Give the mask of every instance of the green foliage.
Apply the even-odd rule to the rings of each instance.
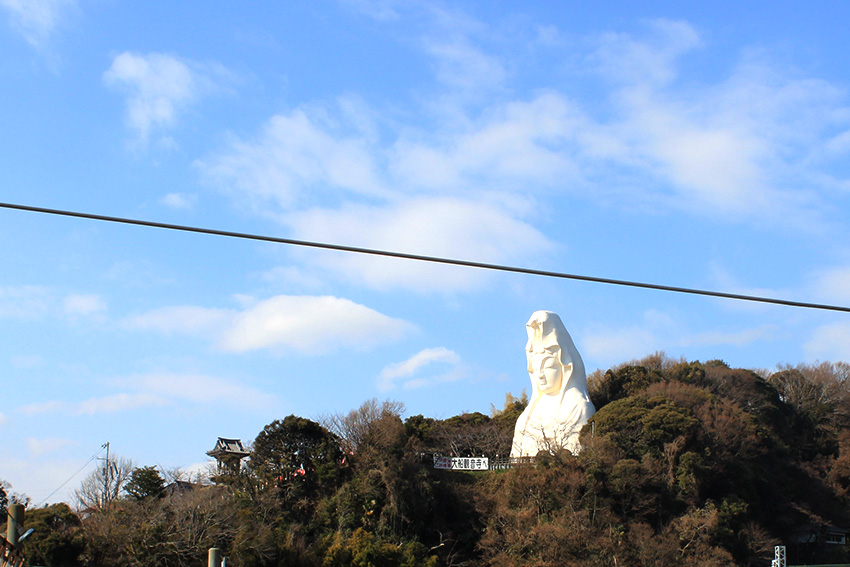
[[[84,533],[85,550],[77,558],[82,566],[122,567],[204,565],[197,549],[217,545],[234,563],[245,567],[288,566],[296,567],[481,565],[492,566],[675,566],[768,565],[775,544],[789,541],[800,524],[850,526],[850,365],[820,363],[782,368],[767,380],[749,370],[730,368],[724,361],[689,362],[656,354],[592,376],[589,389],[599,410],[582,432],[582,452],[542,453],[535,463],[491,473],[463,473],[434,470],[431,453],[503,455],[509,450],[514,422],[528,401],[508,394],[502,410],[466,413],[443,420],[417,415],[402,421],[398,403],[369,400],[356,410],[324,421],[337,435],[315,422],[294,415],[267,425],[256,439],[248,473],[227,484],[190,495],[150,498],[156,487],[136,490],[151,468],[135,469],[130,487],[137,496],[90,515],[75,529],[71,519],[66,534]],[[842,546],[798,545],[788,549],[795,564],[847,560]]]
[[[147,466],[145,467],[139,467],[133,470],[130,479],[124,487],[124,491],[133,499],[140,500],[147,498],[159,498],[164,495],[165,481],[154,466]]]
[[[53,567],[68,567],[78,565],[81,556],[85,549],[85,539],[79,518],[65,503],[60,503],[41,508],[26,511],[25,527],[34,529],[33,533],[26,541],[26,554],[31,565],[45,565]]]
[[[308,419],[291,415],[282,420],[276,420],[264,428],[258,435],[255,441],[250,463],[259,476],[279,487],[281,498],[290,503],[314,496],[320,488],[333,489],[343,477],[341,472],[343,456],[338,439],[317,423]]]
[[[624,366],[616,370],[608,370],[600,377],[590,382],[588,391],[591,401],[597,410],[610,403],[641,391],[653,383],[660,381],[662,377],[660,371],[651,369],[641,366]]]

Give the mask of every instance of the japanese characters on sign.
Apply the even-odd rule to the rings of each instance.
[[[434,462],[434,468],[438,469],[453,470],[489,470],[489,459],[484,457],[456,457],[436,456]]]

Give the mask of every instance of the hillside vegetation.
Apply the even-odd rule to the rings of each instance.
[[[671,566],[770,565],[775,544],[787,545],[789,563],[847,562],[847,546],[813,541],[832,527],[850,528],[850,364],[828,363],[783,368],[771,374],[731,368],[721,361],[687,362],[656,355],[589,376],[590,395],[598,411],[582,432],[583,451],[577,456],[563,450],[539,455],[534,463],[503,471],[469,473],[434,470],[433,454],[504,456],[509,453],[514,423],[527,400],[508,395],[503,408],[438,420],[419,415],[403,419],[399,403],[371,400],[347,414],[326,416],[317,421],[291,415],[267,425],[252,444],[254,452],[241,473],[216,476],[210,486],[165,494],[163,481],[152,467],[135,468],[119,498],[75,513],[65,504],[27,511],[27,525],[36,529],[25,548],[32,565],[141,566],[202,566],[207,547],[221,547],[229,566],[411,567],[445,565],[536,566]]]

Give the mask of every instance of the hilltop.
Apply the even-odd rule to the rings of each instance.
[[[581,433],[583,450],[578,455],[556,448],[510,470],[471,473],[433,469],[434,454],[499,457],[509,453],[514,421],[528,400],[508,395],[503,407],[439,420],[419,415],[402,418],[402,404],[370,400],[348,414],[326,416],[316,421],[292,415],[268,424],[254,439],[252,455],[239,467],[221,470],[208,486],[191,484],[165,491],[165,483],[153,467],[136,468],[109,504],[75,512],[63,504],[27,511],[27,525],[36,529],[26,548],[31,564],[123,566],[204,565],[206,548],[221,547],[231,566],[432,566],[436,565],[553,566],[770,565],[774,545],[787,545],[789,564],[848,561],[843,539],[850,524],[850,365],[843,363],[788,366],[772,373],[733,368],[718,360],[707,362],[672,360],[660,353],[589,376],[589,391],[597,412]]]

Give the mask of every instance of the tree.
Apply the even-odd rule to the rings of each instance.
[[[338,437],[330,432],[314,421],[291,414],[283,420],[276,420],[264,427],[255,440],[250,464],[261,477],[274,482],[288,494],[293,491],[299,494],[311,494],[321,486],[331,487],[336,484],[343,455]]]
[[[82,482],[80,488],[75,491],[75,495],[78,507],[82,510],[101,510],[109,507],[110,503],[118,498],[125,484],[129,479],[134,468],[131,460],[123,457],[106,460],[103,466],[98,468],[87,476]]]
[[[79,559],[85,548],[85,540],[79,517],[64,502],[45,507],[27,511],[26,516],[26,528],[32,528],[34,532],[27,541],[26,554],[30,565],[49,565],[53,567],[79,566]]]
[[[386,415],[392,415],[400,418],[405,409],[403,402],[388,400],[379,403],[377,398],[371,398],[365,402],[358,408],[346,414],[333,414],[321,418],[320,421],[323,426],[339,438],[343,449],[348,453],[355,453],[358,448],[372,433],[375,423]]]
[[[0,521],[4,521],[7,514],[7,508],[9,504],[22,504],[26,506],[30,503],[30,499],[27,495],[11,491],[11,484],[4,480],[0,479]]]
[[[165,483],[155,466],[147,466],[134,469],[129,480],[124,487],[124,491],[132,498],[136,500],[141,500],[150,497],[158,498],[163,496]]]

